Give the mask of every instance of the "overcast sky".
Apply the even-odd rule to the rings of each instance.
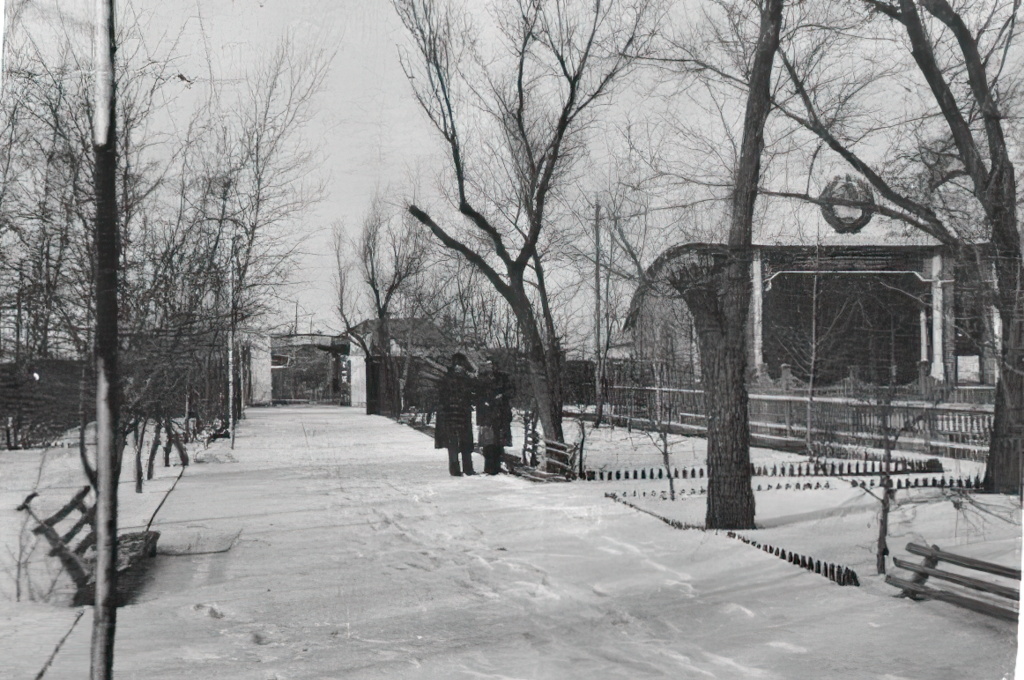
[[[292,273],[293,284],[283,291],[282,318],[294,318],[294,300],[299,303],[302,330],[309,330],[311,319],[318,330],[337,329],[332,279],[334,266],[330,225],[337,220],[343,221],[350,231],[357,229],[376,189],[392,190],[391,197],[398,203],[415,177],[433,177],[438,163],[430,161],[437,144],[414,101],[398,60],[397,43],[403,39],[403,29],[388,0],[134,0],[117,2],[120,11],[136,13],[151,45],[166,44],[181,35],[176,51],[181,73],[195,81],[195,87],[168,92],[169,108],[187,110],[189,98],[201,97],[208,82],[207,49],[219,87],[226,90],[239,81],[247,66],[272,50],[287,30],[301,43],[320,44],[336,52],[325,86],[316,105],[318,115],[306,135],[323,157],[321,172],[327,181],[327,198],[296,229],[296,236],[306,238],[298,267]],[[29,32],[37,42],[46,43],[47,27],[53,28],[59,16],[83,19],[82,32],[86,36],[95,4],[90,0],[5,0],[9,12],[24,1],[27,9],[17,30]],[[174,98],[180,97],[184,105],[176,108]]]
[[[210,42],[211,52],[225,78],[241,72],[247,62],[272,47],[287,29],[300,40],[321,41],[338,51],[319,102],[320,115],[308,135],[319,146],[324,158],[323,172],[328,179],[328,197],[299,229],[308,238],[299,270],[294,272],[295,283],[284,295],[298,301],[304,320],[300,325],[308,331],[310,315],[318,328],[339,327],[333,309],[332,279],[334,263],[331,248],[330,226],[336,220],[342,220],[351,231],[357,228],[375,189],[401,191],[430,161],[431,150],[436,147],[423,118],[416,107],[398,61],[396,43],[402,39],[401,26],[387,0],[170,0],[152,11],[167,12],[168,23],[187,19],[191,39],[183,42],[182,52],[192,45],[200,49],[200,16]]]

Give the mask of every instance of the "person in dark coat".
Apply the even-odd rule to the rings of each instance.
[[[478,382],[477,417],[479,440],[485,460],[484,472],[491,475],[498,474],[501,468],[501,461],[505,446],[512,446],[511,432],[512,412],[511,406],[512,392],[511,381],[506,373],[495,369],[489,362],[482,366]]]
[[[457,353],[453,356],[449,367],[438,388],[438,407],[435,426],[435,448],[439,449],[444,448],[448,450],[449,471],[452,476],[470,475],[474,474],[472,456],[474,445],[472,426],[472,408],[475,391],[474,379],[471,373],[472,367],[465,355]],[[462,464],[460,469],[460,455]]]

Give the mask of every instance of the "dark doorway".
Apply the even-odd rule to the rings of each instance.
[[[916,378],[921,354],[921,311],[928,300],[928,286],[913,274],[837,273],[782,273],[772,279],[763,301],[764,360],[772,377],[779,378],[782,364],[788,364],[797,378],[807,382],[813,369],[815,385],[827,386],[848,377],[879,385],[908,383]]]

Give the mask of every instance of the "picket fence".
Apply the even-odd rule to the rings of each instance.
[[[845,566],[826,562],[767,544],[763,544],[731,531],[726,534],[730,538],[739,540],[746,544],[775,556],[794,565],[820,575],[842,586],[860,586],[859,579],[855,571]]]

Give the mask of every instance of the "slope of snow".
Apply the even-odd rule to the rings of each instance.
[[[138,601],[119,610],[116,659],[118,678],[495,678],[793,678],[980,679],[1013,677],[1017,627],[939,603],[911,603],[870,577],[864,588],[841,587],[715,532],[679,531],[603,496],[614,483],[532,484],[509,476],[450,478],[443,453],[418,431],[352,409],[297,407],[249,410],[233,452],[220,440],[185,474],[154,523],[167,554],[155,558]],[[875,501],[857,489],[758,493],[760,540],[833,555],[853,566],[869,562]],[[34,677],[76,612],[38,604],[1,601],[0,606],[0,678]],[[933,543],[954,539],[1001,559],[1019,549],[1019,514],[1010,502],[995,509],[1018,522],[966,527],[949,500],[901,506],[894,545],[918,531]],[[87,613],[54,662],[47,679],[86,677],[91,614]],[[658,513],[703,518],[704,498],[696,495],[675,502],[637,496]],[[2,524],[7,524],[11,490],[5,492]],[[648,480],[660,492],[668,483]]]

